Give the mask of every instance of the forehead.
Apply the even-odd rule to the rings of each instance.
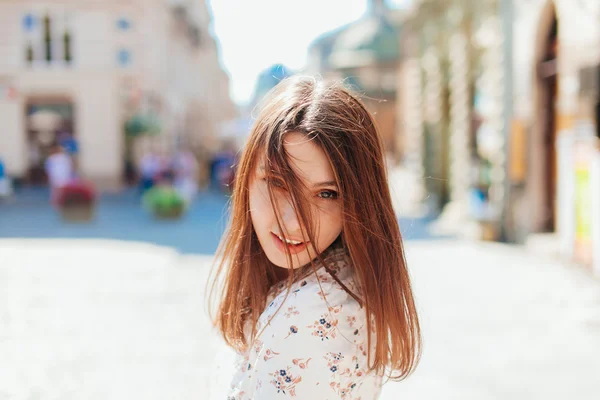
[[[289,157],[290,164],[297,176],[309,182],[320,182],[333,181],[335,176],[329,160],[324,150],[308,137],[302,133],[294,132],[290,132],[285,135],[283,144],[286,152]],[[259,168],[264,170],[266,166],[263,159],[259,164]]]

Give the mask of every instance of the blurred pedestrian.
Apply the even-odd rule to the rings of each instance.
[[[140,181],[139,185],[140,193],[143,194],[148,190],[154,186],[155,180],[159,174],[160,170],[159,160],[156,154],[152,150],[147,150],[143,155],[140,161]]]
[[[198,169],[198,164],[194,155],[188,150],[182,149],[176,153],[173,162],[174,186],[188,203],[191,202],[198,189],[197,181]]]
[[[9,197],[12,193],[12,186],[11,181],[6,172],[6,169],[3,161],[0,157],[0,198],[4,198]]]
[[[48,178],[51,194],[51,204],[56,205],[57,196],[61,188],[70,182],[74,177],[74,172],[72,160],[71,158],[61,146],[57,144],[52,148],[52,153],[45,162],[45,171]]]
[[[214,321],[228,344],[240,352],[239,367],[233,381],[228,399],[277,399],[283,394],[301,399],[378,399],[383,378],[402,379],[415,369],[420,353],[420,329],[399,229],[388,189],[382,141],[372,117],[361,102],[340,85],[329,85],[311,78],[296,77],[282,81],[266,100],[265,107],[258,116],[240,160],[230,210],[231,220],[218,257],[220,264],[213,282],[212,299],[218,301]]]
[[[157,156],[157,172],[155,176],[155,184],[171,186],[173,185],[173,161],[171,157],[165,151],[161,151]]]
[[[72,156],[77,155],[79,148],[77,141],[74,137],[72,133],[65,128],[62,128],[57,134],[57,139],[58,143],[66,152],[68,154]]]
[[[215,155],[213,163],[213,179],[214,185],[220,190],[230,190],[232,184],[235,176],[236,153],[231,145],[226,145],[222,150]]]

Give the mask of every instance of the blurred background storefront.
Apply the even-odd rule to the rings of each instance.
[[[198,148],[215,146],[213,139],[221,123],[236,116],[236,110],[229,96],[229,79],[219,64],[216,44],[209,30],[211,19],[204,1],[167,1],[85,2],[73,0],[45,5],[32,1],[3,1],[0,5],[0,109],[3,133],[0,137],[0,155],[5,161],[7,170],[16,180],[40,184],[45,180],[40,170],[50,145],[70,136],[78,146],[76,158],[81,173],[102,188],[119,188],[125,181],[126,173],[136,161],[143,149],[153,145],[157,151],[172,152],[182,142]]]
[[[443,3],[423,0],[415,3],[403,25],[403,60],[405,80],[398,86],[404,99],[403,139],[410,150],[405,159],[405,164],[423,183],[422,199],[429,211],[440,215],[435,230],[479,238],[524,243],[562,258],[573,259],[591,267],[594,251],[593,239],[598,233],[600,221],[593,211],[598,208],[597,189],[599,181],[594,167],[598,152],[598,88],[600,56],[600,3],[593,0],[580,2],[541,0],[525,2],[493,1],[451,1]]]
[[[573,259],[591,268],[593,259],[592,232],[600,228],[600,219],[593,217],[593,209],[600,207],[600,201],[594,193],[600,177],[593,167],[594,159],[598,157],[598,112],[600,67],[600,2],[586,0],[577,2],[556,0],[532,2],[516,6],[514,53],[514,113],[510,152],[511,208],[507,223],[515,240],[528,242],[560,257]]]

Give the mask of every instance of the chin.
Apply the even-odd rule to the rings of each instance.
[[[288,261],[286,257],[281,255],[277,257],[271,257],[267,256],[269,259],[275,266],[286,269],[296,269],[300,268],[310,262],[310,258],[304,261],[307,257],[301,257],[300,264],[294,255],[292,255],[292,264],[291,268],[288,265]]]
[[[265,254],[271,263],[278,267],[286,269],[297,269],[302,267],[311,262],[311,258],[306,252],[301,254],[291,255],[292,261],[292,265],[290,268],[288,265],[288,259],[286,255],[282,253],[277,249],[272,249],[264,250]]]

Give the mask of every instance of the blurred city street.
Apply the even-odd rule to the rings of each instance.
[[[20,193],[15,200],[0,207],[0,237],[43,238],[90,238],[111,239],[146,242],[175,248],[181,252],[201,254],[214,254],[227,222],[227,197],[221,193],[209,191],[203,192],[190,207],[185,218],[176,220],[158,220],[141,207],[141,201],[137,192],[132,190],[116,194],[106,194],[100,199],[95,218],[91,223],[79,224],[70,224],[62,221],[59,214],[50,207],[48,191],[43,189],[28,189]]]
[[[266,95],[287,79],[301,74],[340,83],[360,100],[373,118],[388,165],[388,185],[404,242],[423,330],[424,353],[416,372],[405,382],[385,384],[382,400],[600,400],[600,0],[302,0],[281,6],[281,1],[133,0],[121,2],[2,0],[0,4],[0,363],[0,400],[225,399],[234,357],[212,329],[206,314],[205,287],[218,244],[227,226],[231,185],[241,176],[240,155],[249,136],[262,132],[261,115]],[[306,96],[309,113],[296,113],[299,125],[280,134],[303,128],[321,96]],[[331,119],[323,117],[308,134],[325,134]],[[361,184],[374,176],[336,176],[337,186],[344,180]],[[347,131],[364,131],[335,125],[335,136],[343,139]],[[374,154],[366,147],[356,156]]]
[[[85,238],[110,239],[145,242],[173,248],[183,253],[204,254],[213,254],[217,248],[219,240],[227,224],[227,196],[215,190],[202,191],[192,205],[184,218],[172,221],[157,220],[140,206],[141,201],[138,193],[133,189],[114,194],[104,194],[99,202],[94,222],[82,224],[71,224],[63,222],[58,213],[49,206],[49,194],[46,188],[25,188],[13,199],[1,204],[0,209],[0,238]],[[405,240],[426,239],[433,239],[428,228],[432,218],[418,214],[413,199],[402,194],[412,191],[414,183],[409,173],[399,167],[391,170],[391,190]]]
[[[171,249],[148,244],[95,240],[38,240],[4,239],[0,241],[0,359],[11,368],[0,368],[0,399],[216,399],[226,388],[229,374],[218,366],[228,364],[227,358],[214,359],[225,350],[210,327],[204,308],[204,289],[212,257],[183,255]],[[406,246],[424,330],[424,351],[421,366],[406,382],[385,384],[382,399],[477,399],[546,400],[561,399],[593,400],[600,389],[600,299],[599,284],[582,271],[528,254],[521,249],[498,244],[482,244],[450,241],[413,241]]]

